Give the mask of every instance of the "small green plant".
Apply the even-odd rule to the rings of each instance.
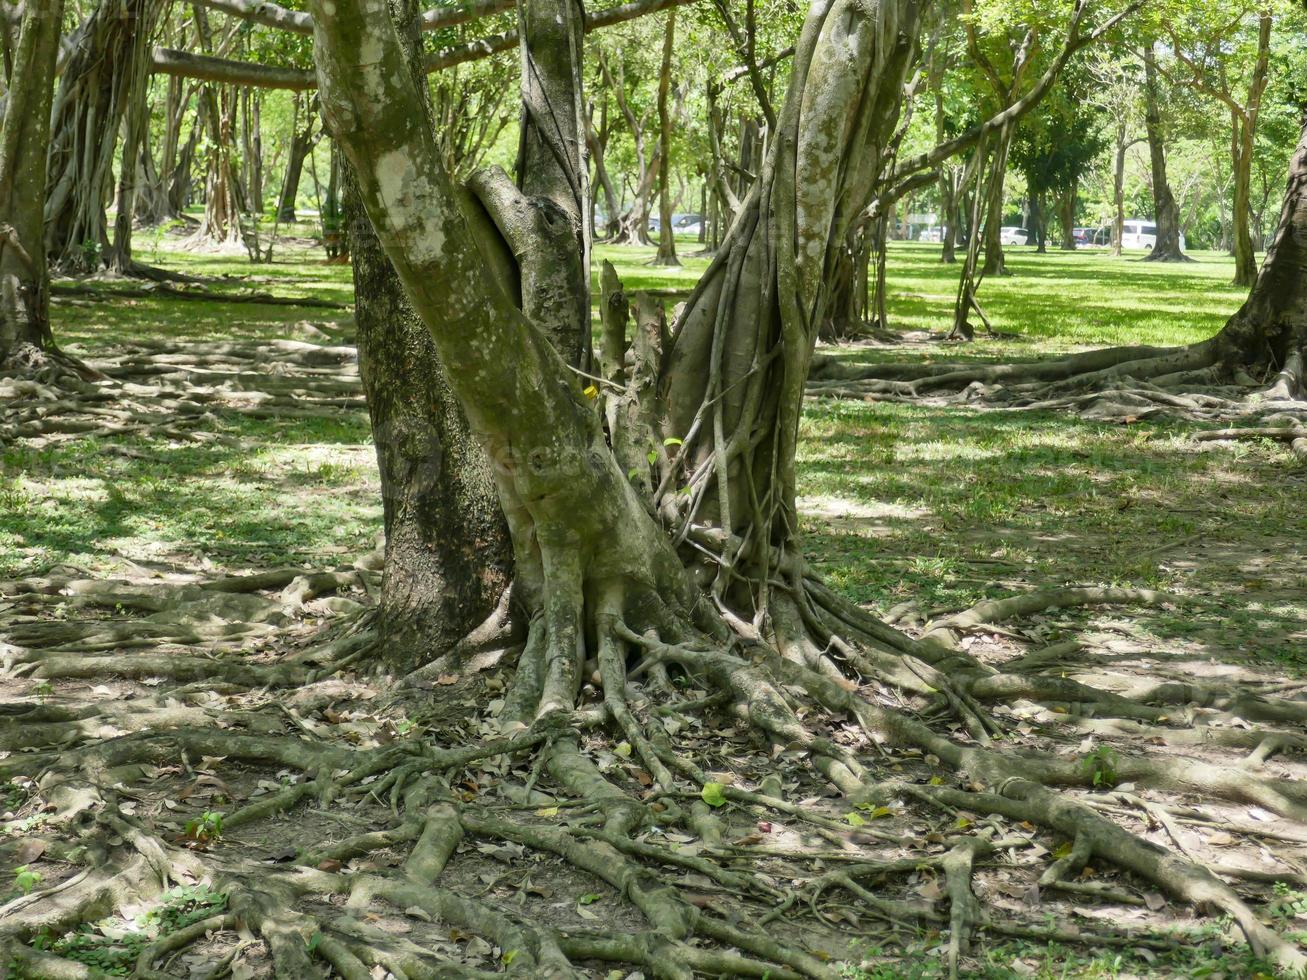
[[[206,811],[201,815],[188,821],[185,827],[186,838],[202,843],[207,843],[221,838],[223,816],[221,812]]]
[[[1096,788],[1109,788],[1117,784],[1117,765],[1118,757],[1116,753],[1110,746],[1100,745],[1085,756],[1081,763],[1082,769],[1091,780],[1092,786]]]
[[[47,680],[41,680],[36,683],[33,688],[33,693],[42,703],[54,694],[54,689],[52,684]]]
[[[99,242],[92,239],[87,239],[82,243],[81,248],[84,264],[87,270],[97,270],[100,264],[101,250],[101,246]]]
[[[27,895],[43,880],[43,876],[38,872],[31,870],[26,864],[15,868],[14,880],[16,886],[22,894]]]

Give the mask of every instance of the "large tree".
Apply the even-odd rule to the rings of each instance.
[[[165,0],[100,0],[91,15],[78,28],[53,108],[48,199],[46,203],[46,242],[51,261],[72,270],[93,271],[109,258],[111,246],[107,218],[107,206],[120,130],[133,100],[147,76],[152,31],[166,5]],[[119,231],[130,234],[130,222]]]
[[[629,353],[616,306],[605,380],[579,378],[556,344],[559,307],[541,283],[528,290],[527,252],[516,252],[524,274],[517,281],[493,258],[499,246],[446,173],[397,33],[378,0],[314,0],[313,10],[324,115],[354,167],[364,208],[431,339],[475,436],[491,458],[515,551],[517,587],[531,624],[500,719],[558,726],[546,755],[551,777],[571,793],[594,800],[606,820],[604,846],[574,849],[564,834],[529,838],[621,886],[660,936],[662,970],[668,977],[693,975],[682,939],[697,928],[750,954],[790,955],[758,931],[726,929],[632,869],[615,848],[644,818],[643,805],[612,786],[579,751],[570,729],[587,659],[593,657],[605,712],[662,791],[672,789],[671,758],[648,737],[627,706],[628,662],[653,670],[675,662],[738,701],[750,722],[778,743],[803,745],[817,770],[847,793],[863,792],[862,765],[852,754],[806,730],[777,686],[787,682],[830,709],[848,711],[874,737],[916,745],[995,791],[951,802],[1047,823],[1079,841],[1080,852],[1100,855],[1160,883],[1185,900],[1213,904],[1235,916],[1256,949],[1296,968],[1302,955],[1262,925],[1236,895],[1203,868],[1158,853],[1085,806],[1057,797],[1043,782],[1077,780],[1066,766],[957,744],[898,713],[873,706],[842,686],[839,660],[899,684],[950,688],[955,681],[928,663],[945,664],[959,682],[977,669],[964,658],[898,635],[822,587],[805,567],[798,545],[794,466],[799,416],[815,337],[829,299],[828,276],[844,234],[880,191],[906,76],[916,52],[918,5],[908,0],[816,0],[796,50],[793,79],[762,171],[713,264],[690,298],[669,340],[656,317],[642,318]],[[534,233],[531,259],[565,260],[566,235],[549,242]],[[827,976],[809,960],[785,958],[806,973]],[[477,193],[495,215],[499,205],[484,185]],[[469,813],[463,827],[486,827]]]

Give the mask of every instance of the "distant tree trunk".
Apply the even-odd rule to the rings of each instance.
[[[262,95],[260,90],[247,88],[241,92],[242,114],[243,158],[245,169],[244,183],[247,195],[246,205],[250,213],[257,218],[262,216],[264,208],[263,152],[261,130],[261,111]]]
[[[0,129],[0,366],[39,366],[47,349],[53,346],[49,317],[49,281],[43,231],[52,95],[63,13],[63,0],[50,0],[44,5],[27,4],[14,50],[6,110]]]
[[[1185,258],[1180,247],[1179,211],[1167,177],[1165,134],[1161,119],[1158,74],[1152,44],[1147,44],[1144,52],[1145,74],[1145,122],[1149,145],[1155,222],[1157,228],[1156,243],[1147,259],[1156,261],[1181,261]]]
[[[325,250],[330,261],[344,264],[350,261],[351,250],[350,239],[345,232],[345,223],[341,199],[344,162],[341,156],[339,148],[335,141],[331,141],[330,152],[329,176],[326,196],[322,203],[320,216],[323,232]]]
[[[1060,213],[1062,233],[1061,249],[1065,251],[1072,251],[1076,250],[1075,229],[1076,206],[1078,193],[1078,183],[1074,181],[1062,192],[1060,204]]]
[[[206,126],[207,100],[198,98],[191,129],[186,142],[179,151],[176,162],[170,172],[164,171],[167,182],[169,206],[173,216],[181,216],[191,201],[194,182],[194,166],[196,153],[200,138]]]
[[[1125,217],[1125,171],[1126,155],[1129,145],[1127,141],[1127,120],[1123,115],[1116,126],[1113,178],[1113,216],[1111,246],[1111,254],[1115,257],[1121,257]]]
[[[148,47],[150,39],[148,32],[136,31],[133,40],[135,47],[131,63],[134,74],[128,81],[125,90],[129,103],[124,115],[124,129],[116,207],[117,212],[112,245],[104,255],[104,264],[112,273],[127,274],[133,270],[132,237],[140,180],[138,176],[142,146],[149,142],[149,62]]]
[[[672,61],[674,46],[676,7],[668,9],[657,98],[658,103],[660,154],[662,165],[659,172],[660,230],[658,249],[654,265],[680,266],[676,253],[673,222],[673,204],[669,193],[671,164],[671,119],[668,103],[670,90]]]
[[[595,179],[604,197],[605,219],[603,237],[608,240],[616,239],[621,231],[620,201],[606,164],[605,156],[607,141],[607,104],[605,99],[600,130],[597,134],[586,118],[586,139],[595,170]]]
[[[1251,205],[1251,189],[1254,133],[1252,127],[1232,109],[1232,153],[1233,197],[1232,208],[1233,254],[1235,262],[1234,285],[1251,287],[1257,276],[1256,254],[1250,231]]]
[[[293,223],[296,219],[296,206],[304,165],[316,140],[315,131],[317,111],[317,100],[315,96],[309,104],[303,128],[296,130],[293,134],[289,150],[287,165],[278,205],[278,220],[284,223]],[[300,118],[302,98],[298,93],[295,98],[295,109],[296,119]]]
[[[232,154],[236,101],[234,91],[225,86],[208,85],[200,97],[208,102],[206,114],[209,132],[208,161],[205,194],[205,206],[200,225],[191,241],[219,246],[236,246],[244,243],[240,223],[240,194]]]
[[[166,0],[102,0],[79,29],[53,107],[48,200],[46,204],[46,243],[53,263],[78,272],[97,269],[108,252],[109,240],[106,214],[119,131],[130,101],[132,84],[141,75],[141,61],[150,58],[149,46],[140,40],[149,37]]]
[[[1036,239],[1037,254],[1046,254],[1047,248],[1045,193],[1041,191],[1031,195],[1030,200],[1030,227]]]

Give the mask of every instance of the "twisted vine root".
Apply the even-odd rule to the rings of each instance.
[[[1261,377],[1254,377],[1245,366],[1229,367],[1217,338],[1190,346],[1173,348],[1121,347],[1080,353],[1065,358],[1006,364],[907,364],[851,365],[826,357],[815,364],[807,389],[811,397],[901,401],[936,400],[946,403],[961,402],[1024,410],[1069,410],[1088,418],[1125,421],[1169,414],[1199,421],[1248,420],[1239,428],[1201,434],[1202,439],[1272,438],[1287,441],[1297,457],[1307,458],[1307,386],[1304,382],[1304,352],[1296,351]]]
[[[1173,950],[1192,939],[1154,931],[1095,932],[1007,918],[978,897],[972,882],[995,867],[1030,876],[1034,891],[1152,909],[1156,891],[1237,922],[1253,952],[1289,970],[1307,967],[1302,950],[1261,922],[1255,904],[1266,882],[1302,880],[1302,868],[1267,871],[1202,864],[1179,829],[1205,825],[1232,836],[1307,841],[1307,790],[1260,770],[1274,753],[1300,753],[1303,702],[1167,683],[1122,693],[1018,663],[1012,671],[985,665],[957,649],[960,634],[1043,609],[1099,602],[1170,602],[1169,596],[1116,590],[1059,590],[985,603],[932,624],[918,640],[885,626],[790,563],[791,578],[773,593],[773,637],[732,638],[711,615],[680,618],[642,587],[616,585],[583,598],[561,592],[532,623],[515,674],[491,719],[458,729],[417,727],[390,742],[352,744],[312,717],[358,692],[346,661],[365,647],[364,630],[334,642],[329,655],[298,655],[230,681],[250,693],[248,707],[215,711],[185,700],[195,683],[110,705],[8,705],[8,715],[33,721],[5,743],[14,751],[0,761],[0,777],[31,792],[14,819],[42,818],[9,851],[39,838],[67,876],[0,906],[0,942],[15,966],[41,976],[90,976],[78,963],[30,944],[162,894],[167,885],[205,882],[226,904],[144,945],[135,960],[136,977],[169,976],[168,962],[185,950],[210,950],[220,966],[255,939],[279,978],[319,976],[317,960],[352,979],[380,967],[396,976],[491,976],[490,958],[508,975],[580,978],[602,963],[629,964],[665,978],[711,975],[835,978],[825,939],[854,919],[884,928],[947,930],[946,963],[960,976],[973,934],[984,933],[1049,942]],[[220,832],[167,830],[167,810],[147,802],[176,792],[161,771],[213,759],[236,773],[281,770],[284,782],[223,815]],[[506,849],[509,867],[547,868],[605,896],[605,917],[634,915],[620,926],[565,913],[523,888],[514,902],[464,869]],[[1057,730],[1135,745],[1146,739],[1244,753],[1231,763],[1115,750],[1108,773],[1055,752]],[[771,750],[732,785],[700,758],[695,734],[741,723]],[[1017,751],[990,706],[1015,699],[1064,709],[1032,745]],[[1141,795],[1150,789],[1252,804],[1279,822],[1239,821]],[[942,820],[937,854],[902,846],[916,833],[896,820]],[[884,883],[925,874],[942,878],[934,897],[895,897]],[[420,713],[430,693],[396,686],[385,708]],[[1039,829],[1072,845],[1046,864],[1039,859]],[[1127,873],[1115,883],[1078,878],[1092,861]],[[137,652],[101,658],[111,674],[132,659],[164,660],[172,655]],[[340,820],[348,828],[301,832],[286,820]],[[292,833],[293,853],[267,852],[278,828]],[[919,719],[934,711],[953,716],[955,735]],[[291,698],[266,690],[297,678],[309,685]],[[481,962],[460,951],[470,935],[485,940]],[[1180,852],[1145,838],[1150,825],[1167,833]],[[593,637],[594,661],[580,660],[578,636]],[[1239,730],[1212,727],[1228,718],[1250,719]],[[760,829],[736,840],[742,815]],[[840,797],[826,804],[819,795],[833,784]],[[246,935],[235,950],[217,940]],[[1251,719],[1287,725],[1259,730]]]

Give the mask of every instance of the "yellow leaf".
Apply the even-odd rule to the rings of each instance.
[[[560,809],[556,806],[537,809],[534,814],[541,817],[554,817],[558,815]]]

